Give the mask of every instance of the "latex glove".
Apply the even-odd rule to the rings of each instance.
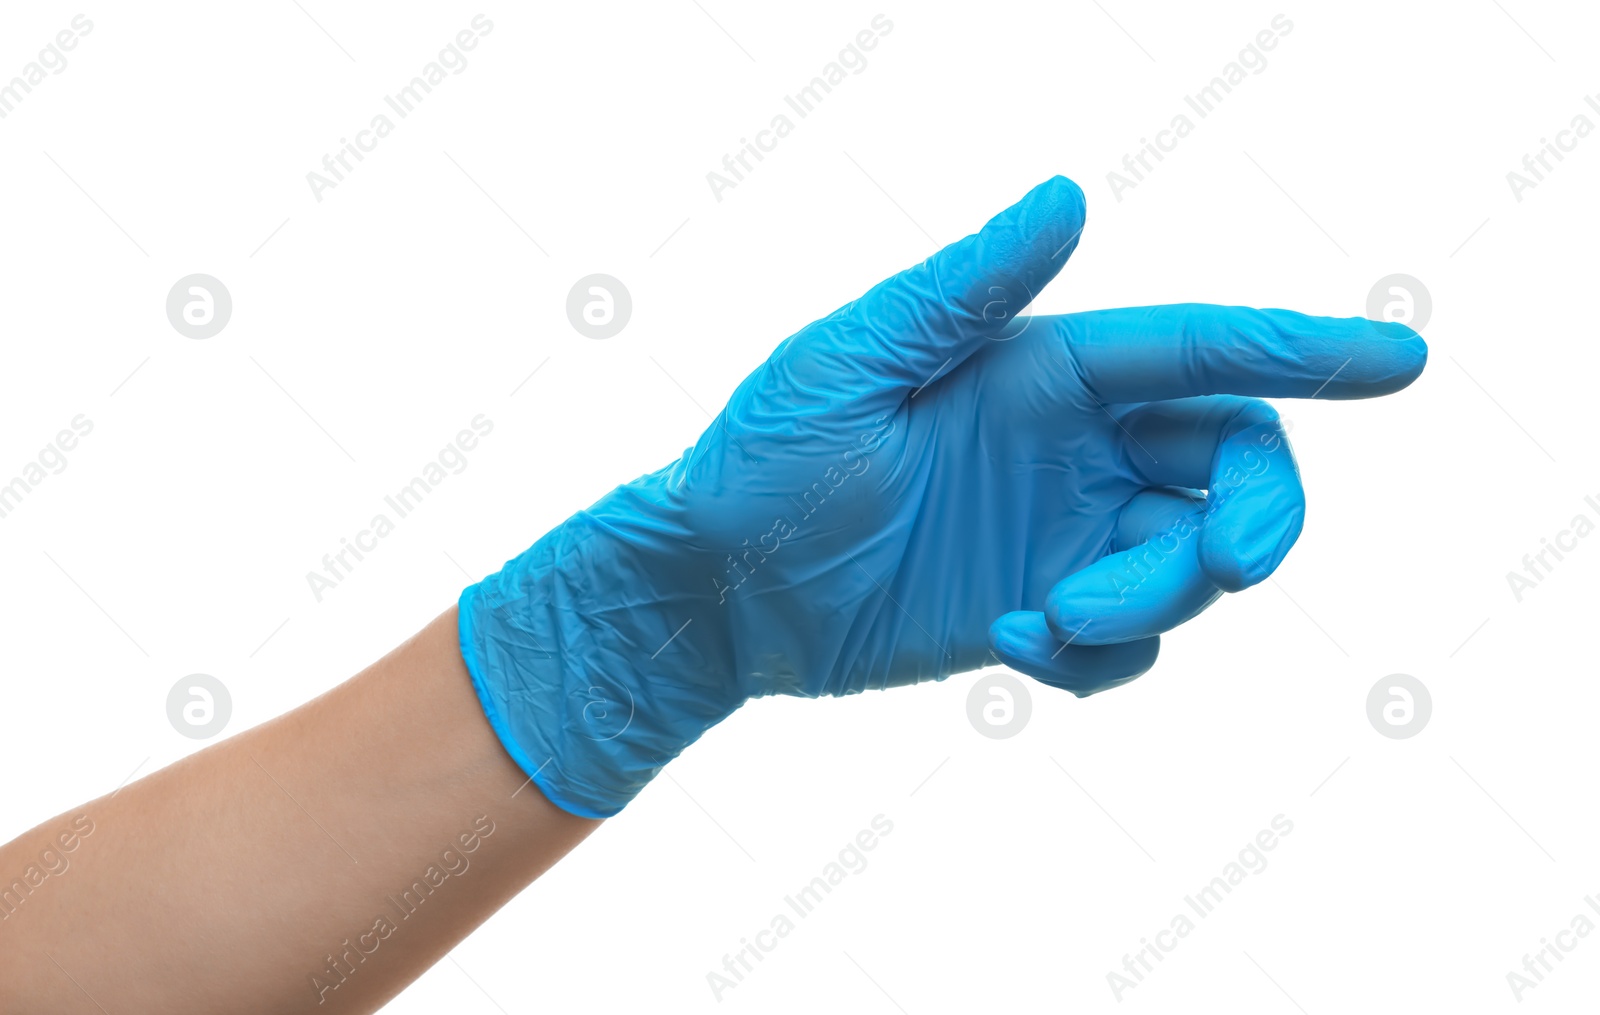
[[[1288,311],[1184,305],[1017,318],[1018,311],[1064,266],[1084,226],[1083,192],[1060,176],[1041,185],[981,229],[785,340],[735,391],[724,411],[676,463],[621,486],[460,597],[461,648],[487,714],[506,748],[553,802],[576,815],[614,815],[669,760],[748,699],[771,694],[840,695],[940,678],[999,661],[1080,696],[1130,680],[1154,664],[1161,633],[1192,618],[1220,595],[1261,581],[1281,562],[1301,531],[1305,503],[1297,467],[1272,407],[1249,396],[1356,398],[1388,394],[1415,380],[1426,362],[1425,342],[1402,324],[1302,316]]]

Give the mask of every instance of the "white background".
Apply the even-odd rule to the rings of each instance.
[[[571,511],[682,453],[744,374],[787,334],[954,239],[1058,171],[1085,186],[1090,223],[1072,263],[1034,308],[1050,312],[1197,299],[1358,316],[1379,277],[1404,271],[1432,292],[1429,369],[1409,391],[1371,403],[1284,403],[1310,495],[1305,535],[1278,575],[1166,638],[1157,668],[1130,686],[1085,701],[1033,684],[1031,723],[1009,741],[980,737],[966,719],[972,678],[846,700],[762,700],[713,731],[628,808],[389,1007],[388,1012],[580,1010],[863,1012],[1513,1010],[1507,975],[1600,891],[1592,632],[1600,538],[1588,539],[1518,603],[1505,577],[1600,494],[1593,462],[1594,234],[1600,139],[1587,138],[1519,203],[1505,175],[1581,112],[1595,74],[1596,11],[1547,2],[1138,5],[1121,0],[1052,3],[739,5],[727,0],[484,7],[282,1],[238,9],[206,4],[11,7],[0,30],[0,79],[16,73],[82,9],[94,30],[0,125],[0,480],[13,476],[79,412],[95,430],[0,526],[5,658],[0,839],[201,747],[168,724],[166,693],[186,673],[215,674],[233,695],[229,735],[295,706],[373,661]],[[719,203],[704,177],[881,12],[894,23],[867,63]],[[479,412],[496,428],[428,501],[319,604],[305,579]],[[305,178],[481,11],[495,27],[454,75],[320,203]],[[871,858],[719,1003],[705,979],[878,813],[894,823]],[[1115,198],[1105,178],[1282,12],[1293,32],[1143,183]],[[1294,832],[1120,1003],[1105,979],[1279,813]],[[614,274],[632,291],[634,318],[616,339],[588,341],[567,323],[566,291],[591,272]],[[164,316],[167,289],[193,271],[216,275],[233,293],[233,320],[209,341],[181,337]],[[1413,740],[1382,738],[1365,716],[1369,688],[1399,671],[1431,689],[1433,719]],[[1523,996],[1523,1010],[1567,1011],[1600,989],[1600,934]]]

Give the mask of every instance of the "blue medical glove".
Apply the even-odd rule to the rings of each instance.
[[[1393,393],[1418,377],[1427,358],[1424,340],[1401,324],[1301,316],[1290,311],[1180,305],[1021,318],[1016,315],[1066,263],[1084,226],[1083,192],[1060,176],[1039,186],[980,230],[789,337],[739,386],[715,421],[677,461],[612,491],[460,597],[461,649],[489,719],[508,751],[554,803],[575,814],[599,818],[617,813],[671,758],[751,697],[841,695],[940,678],[1000,662],[1081,696],[1133,679],[1153,665],[1162,633],[1192,618],[1222,594],[1260,582],[1279,565],[1301,531],[1305,505],[1297,466],[1273,408],[1251,396],[1357,398]]]

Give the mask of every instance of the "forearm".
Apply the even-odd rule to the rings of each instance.
[[[85,993],[115,1011],[371,1011],[393,996],[599,825],[551,806],[507,755],[486,722],[459,657],[454,608],[381,660],[327,695],[41,825],[0,849],[0,1008],[22,1012],[94,1010]]]

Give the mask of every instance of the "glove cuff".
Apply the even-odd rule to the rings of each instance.
[[[647,563],[585,512],[568,520],[498,572],[461,592],[458,623],[461,654],[485,713],[505,749],[550,801],[570,813],[589,819],[616,815],[673,757],[742,704],[717,657],[718,632],[708,629],[675,637],[671,603],[650,601]],[[712,644],[710,655],[697,646]]]

